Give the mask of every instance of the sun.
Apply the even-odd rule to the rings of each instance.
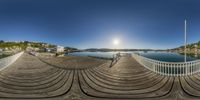
[[[119,45],[120,41],[119,39],[113,39],[113,44],[115,45]]]

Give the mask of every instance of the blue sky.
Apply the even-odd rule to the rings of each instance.
[[[188,43],[196,42],[200,40],[200,0],[0,0],[0,40],[20,40],[39,41],[51,43],[59,45],[76,47],[81,49],[88,48],[115,48],[112,43],[112,40],[116,38],[120,40],[119,48],[136,48],[147,49],[145,48],[160,49],[173,48],[182,45],[184,42],[184,20],[187,19],[188,25]]]

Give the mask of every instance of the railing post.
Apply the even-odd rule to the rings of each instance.
[[[173,72],[172,68],[173,64],[171,64],[170,69],[171,70],[170,74],[172,77],[172,72]]]
[[[179,70],[180,68],[179,75],[180,77],[182,74],[182,67],[180,63],[179,66]]]
[[[157,65],[155,66],[156,74],[158,74],[158,66]]]
[[[166,62],[164,65],[164,75],[166,75]]]
[[[184,74],[184,68],[181,63],[181,70],[182,68],[181,75],[182,77]]]
[[[191,67],[191,76],[193,73],[193,67],[192,63],[190,63]]]
[[[192,73],[192,68],[191,63],[189,63],[191,68],[190,69],[190,76]]]
[[[165,62],[165,75],[167,75],[167,69],[166,71],[167,67],[166,68],[167,64]]]
[[[153,69],[155,73],[156,64],[157,63],[154,63],[154,66]]]
[[[165,74],[165,63],[162,68],[162,74],[165,75],[164,72]]]
[[[160,73],[160,68],[161,70],[160,66],[161,68],[161,63],[159,63],[159,75]]]
[[[179,64],[180,71],[179,76],[183,76],[182,75],[183,70],[182,72],[182,66],[183,65]]]
[[[185,75],[188,75],[188,70],[187,72],[188,68],[186,65],[186,63],[184,64],[185,70]]]
[[[184,75],[186,75],[186,68],[184,64],[183,63],[184,71]]]
[[[175,68],[175,64],[174,63],[173,70],[173,76],[177,75],[176,74]]]
[[[190,75],[194,74],[193,73],[193,67],[192,63],[190,63],[191,69],[191,74]]]
[[[168,64],[168,76],[170,76],[169,71],[170,73],[169,68],[170,64],[169,66]]]
[[[177,71],[176,75],[177,77],[179,73],[178,72],[179,68],[177,63],[176,66],[176,73]]]

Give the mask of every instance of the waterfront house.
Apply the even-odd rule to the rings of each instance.
[[[64,52],[64,50],[65,50],[63,46],[57,46],[56,48],[56,52],[59,53],[60,52]]]

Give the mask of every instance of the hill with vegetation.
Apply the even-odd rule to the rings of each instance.
[[[17,49],[15,48],[22,50],[24,50],[29,46],[36,48],[42,48],[46,47],[47,48],[51,48],[56,47],[56,45],[48,44],[49,43],[37,42],[23,41],[6,41],[0,40],[0,48],[3,49],[9,49],[7,50],[13,49]]]
[[[195,43],[187,44],[187,46],[186,47],[188,52],[195,52],[193,51],[198,52],[200,51],[200,41],[199,41]],[[176,48],[170,49],[173,50],[177,50],[181,52],[182,51],[184,51],[185,47],[184,45],[181,46]]]
[[[27,47],[38,48],[39,50],[43,50],[45,48],[56,48],[57,46],[57,45],[41,42],[37,42],[23,41],[6,41],[0,40],[0,49],[7,50],[26,50]],[[65,51],[73,51],[78,50],[77,48],[69,47],[65,47]]]

